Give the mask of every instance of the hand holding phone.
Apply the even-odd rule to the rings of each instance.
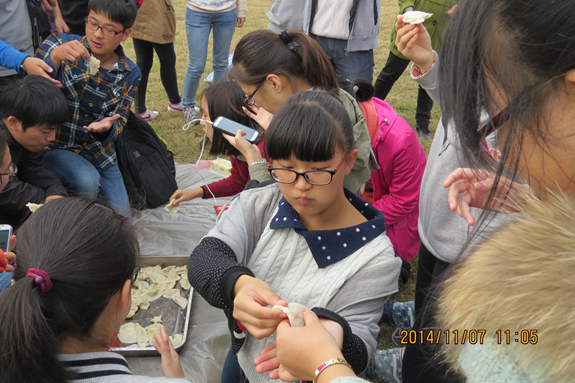
[[[260,132],[243,125],[224,117],[220,116],[213,122],[213,128],[223,133],[228,135],[235,136],[238,131],[241,130],[247,134],[243,137],[249,142],[252,143],[256,142]]]
[[[0,225],[0,249],[4,250],[4,252],[8,252],[11,250],[10,247],[10,242],[12,235],[13,230],[12,226],[8,225]]]

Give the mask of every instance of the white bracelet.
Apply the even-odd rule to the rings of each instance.
[[[249,163],[249,167],[251,167],[253,165],[261,163],[267,163],[268,161],[264,158],[261,159],[250,164]]]

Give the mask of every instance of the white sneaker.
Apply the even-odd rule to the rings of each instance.
[[[139,113],[139,116],[143,118],[145,120],[151,120],[156,118],[157,116],[158,118],[159,113],[158,111],[154,111],[146,110],[147,111],[143,113]]]
[[[176,104],[169,103],[167,109],[168,111],[173,112],[183,113],[183,103],[181,102]]]

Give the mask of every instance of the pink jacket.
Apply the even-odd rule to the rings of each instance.
[[[372,148],[380,168],[371,172],[371,178],[373,185],[373,205],[384,214],[388,228],[387,234],[393,245],[396,254],[409,262],[418,251],[420,244],[417,226],[419,212],[418,208],[420,188],[426,162],[425,153],[420,145],[416,134],[409,124],[395,112],[389,104],[377,98],[373,98],[379,121],[379,130],[376,138],[372,143]]]

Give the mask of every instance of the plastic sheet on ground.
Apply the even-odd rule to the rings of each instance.
[[[177,214],[169,214],[163,207],[133,213],[133,224],[137,228],[142,256],[188,256],[201,239],[215,224],[214,199],[196,199],[182,204]],[[212,307],[194,291],[194,293],[188,337],[179,354],[186,378],[194,382],[219,383],[224,361],[231,343],[231,339],[227,326],[227,320],[222,310]],[[196,170],[194,164],[176,164],[177,185],[181,189],[192,189],[222,178],[224,176],[209,169]],[[161,377],[161,360],[159,356],[127,357],[130,368],[134,374]],[[218,205],[224,205],[230,198],[221,198],[216,200]]]

